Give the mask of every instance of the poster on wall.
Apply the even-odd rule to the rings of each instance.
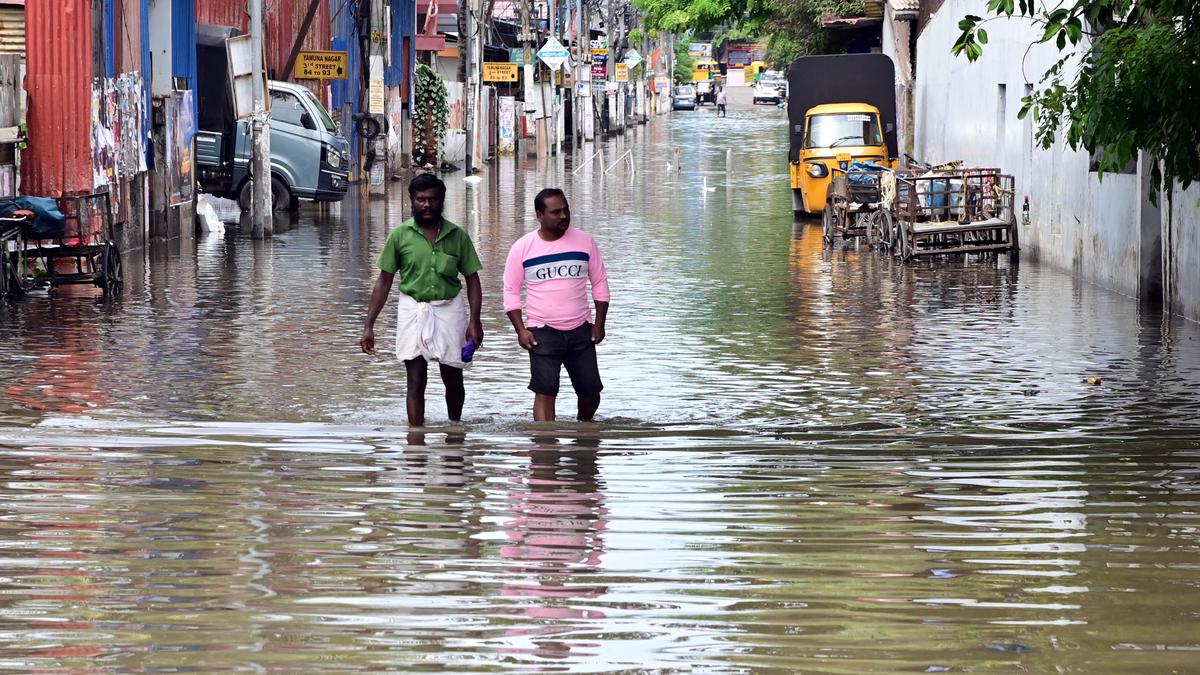
[[[98,190],[106,186],[115,179],[115,138],[112,131],[112,120],[115,115],[110,109],[108,93],[110,88],[108,79],[97,78],[92,81],[92,152],[93,186]]]
[[[511,155],[515,153],[516,101],[515,97],[509,96],[500,96],[498,100],[498,145],[497,152],[502,155]]]
[[[146,151],[148,140],[145,131],[146,116],[143,79],[139,73],[124,73],[115,78],[95,78],[92,84],[91,137],[93,187],[99,190],[123,180],[128,180],[146,170]]]
[[[166,116],[168,131],[166,150],[167,183],[169,204],[173,206],[192,201],[194,186],[192,145],[195,129],[193,94],[191,90],[173,92],[166,102]]]

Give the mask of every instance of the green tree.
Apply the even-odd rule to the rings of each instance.
[[[675,62],[673,74],[674,81],[677,83],[691,81],[694,67],[694,58],[689,54],[688,49],[689,43],[685,36],[681,39],[677,40],[674,48]]]
[[[663,30],[680,34],[686,31],[716,31],[714,44],[730,39],[753,36],[767,39],[767,61],[777,68],[784,67],[799,56],[822,53],[827,44],[826,32],[821,25],[821,15],[844,16],[859,16],[865,13],[865,0],[633,0],[643,13],[643,25],[650,31]]]
[[[1113,171],[1129,164],[1141,149],[1159,160],[1152,169],[1151,198],[1178,183],[1185,188],[1200,177],[1200,44],[1200,5],[1193,0],[1070,0],[1044,5],[1028,0],[988,0],[989,19],[969,14],[958,23],[961,33],[951,52],[977,61],[989,39],[984,24],[1018,15],[1032,20],[1044,32],[1032,44],[1053,43],[1062,57],[1044,72],[1036,90],[1025,98],[1018,117],[1033,115],[1037,139],[1044,149],[1052,146],[1062,131],[1069,147],[1100,154],[1100,171]]]

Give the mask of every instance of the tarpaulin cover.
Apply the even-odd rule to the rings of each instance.
[[[56,199],[48,197],[17,196],[17,197],[0,199],[0,217],[5,217],[19,210],[28,210],[34,212],[36,216],[33,221],[22,225],[22,234],[26,237],[32,239],[50,239],[64,236],[66,232],[66,217],[59,209]]]

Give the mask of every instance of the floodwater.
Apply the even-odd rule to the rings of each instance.
[[[123,300],[104,304],[87,294],[32,295],[0,309],[0,670],[18,672],[692,671],[717,672],[1182,672],[1196,669],[1200,640],[1200,330],[1138,309],[1136,302],[1025,260],[924,261],[906,266],[853,246],[823,254],[817,226],[792,223],[782,144],[783,112],[760,107],[717,120],[708,109],[664,118],[606,146],[606,172],[583,152],[556,163],[502,162],[469,194],[453,175],[447,215],[469,228],[484,261],[486,341],[470,371],[465,423],[447,426],[437,378],[430,384],[429,429],[411,434],[404,427],[403,369],[385,354],[367,358],[356,346],[378,250],[406,209],[403,198],[304,213],[266,244],[229,232],[184,248],[163,245],[132,261]],[[500,307],[500,273],[508,245],[533,224],[532,195],[546,185],[563,185],[573,202],[575,225],[593,232],[607,256],[614,301],[600,363],[607,386],[598,424],[532,424],[526,365]],[[377,328],[386,347],[394,321],[391,305]]]

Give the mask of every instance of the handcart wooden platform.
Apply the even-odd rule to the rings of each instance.
[[[66,220],[65,229],[50,236],[32,226],[36,215],[29,211],[17,210],[0,220],[0,295],[8,296],[19,295],[39,287],[54,287],[71,284],[86,284],[98,286],[106,297],[118,296],[123,283],[121,256],[115,237],[108,192],[59,198],[58,205]]]
[[[830,246],[838,241],[858,237],[866,237],[869,245],[874,245],[882,232],[891,229],[892,215],[882,202],[881,189],[881,176],[892,171],[885,167],[862,168],[853,166],[847,169],[834,169],[834,177],[827,192],[827,200],[822,222],[825,245]]]
[[[960,169],[942,171],[910,170],[896,173],[895,195],[892,207],[894,226],[880,235],[884,243],[899,259],[909,260],[919,256],[995,252],[1006,252],[1014,258],[1019,254],[1019,241],[1015,208],[1014,177],[990,168]]]

